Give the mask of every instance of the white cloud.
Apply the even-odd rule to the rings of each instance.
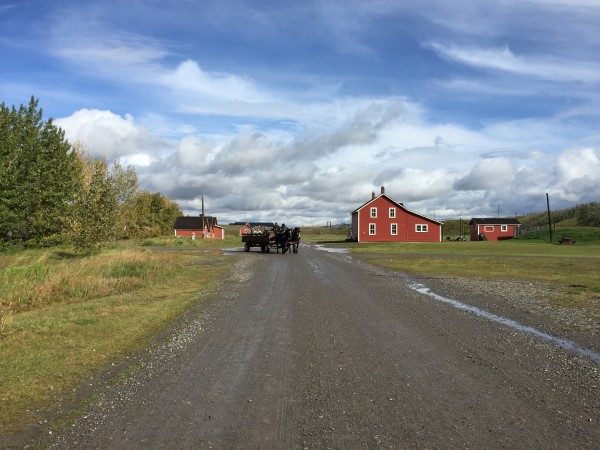
[[[458,190],[504,190],[507,186],[511,186],[514,179],[515,169],[513,161],[507,158],[500,157],[494,158],[487,158],[479,160],[472,168],[468,175],[455,182],[454,188]]]
[[[585,148],[583,149],[571,149],[567,150],[558,156],[557,161],[557,168],[560,181],[567,182],[587,177],[591,180],[600,182],[600,151],[592,148]]]
[[[65,129],[70,140],[81,139],[95,156],[118,157],[123,163],[135,165],[143,188],[165,193],[180,203],[189,214],[197,212],[199,195],[204,194],[210,203],[210,212],[223,220],[274,219],[301,224],[348,220],[348,213],[370,197],[370,192],[383,184],[388,194],[411,209],[426,214],[465,216],[493,214],[499,203],[509,213],[537,210],[545,191],[550,193],[556,201],[570,203],[600,198],[600,152],[596,147],[564,148],[555,154],[535,150],[535,144],[522,149],[519,137],[512,139],[511,130],[543,141],[545,129],[548,140],[556,130],[556,122],[529,121],[501,124],[475,131],[453,124],[431,125],[419,116],[394,112],[393,104],[375,103],[373,107],[359,111],[331,129],[318,127],[292,140],[278,133],[261,133],[245,129],[229,136],[209,137],[197,134],[183,136],[174,143],[162,141],[128,115],[120,116],[109,111],[81,110],[66,118],[57,120],[57,124]]]
[[[254,103],[272,101],[272,99],[259,90],[251,80],[246,77],[225,73],[210,73],[201,69],[197,62],[191,60],[187,60],[178,65],[173,71],[165,70],[165,73],[156,80],[158,83],[163,84],[173,90],[181,92],[187,95],[197,95],[201,97],[206,97],[217,98],[225,100]]]
[[[141,167],[146,167],[151,165],[154,160],[150,155],[143,153],[138,153],[134,154],[128,155],[118,158],[122,165],[127,166],[129,165]]]
[[[136,124],[132,116],[127,114],[123,117],[106,110],[80,109],[68,117],[60,118],[55,121],[56,125],[64,129],[67,139],[72,142],[81,140],[87,147],[91,156],[112,159],[122,156],[142,153],[153,153],[166,147],[166,143],[159,138],[153,135],[143,126]]]
[[[558,81],[569,81],[600,82],[600,65],[585,61],[562,59],[551,57],[517,56],[506,46],[499,48],[488,48],[462,47],[435,42],[431,42],[426,45],[431,48],[441,56],[447,59],[471,66],[487,69],[497,70],[549,80]]]

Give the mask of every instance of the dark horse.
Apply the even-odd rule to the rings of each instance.
[[[282,253],[290,252],[297,253],[300,237],[300,228],[296,226],[293,230],[283,226],[276,232],[276,248],[278,253],[281,247]]]
[[[296,227],[292,230],[291,235],[291,242],[290,242],[292,249],[293,253],[297,253],[298,251],[299,244],[300,240],[300,227]]]

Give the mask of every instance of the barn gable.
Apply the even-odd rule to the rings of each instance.
[[[410,210],[386,195],[383,186],[378,197],[373,193],[371,199],[360,206],[351,213],[352,219],[351,238],[359,242],[441,242],[441,222],[427,217]]]

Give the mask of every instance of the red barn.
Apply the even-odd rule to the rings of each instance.
[[[442,238],[441,223],[411,211],[404,207],[402,203],[397,203],[385,194],[385,190],[382,185],[380,195],[371,194],[373,198],[355,210],[351,214],[352,218],[351,239],[360,242],[441,242]]]
[[[473,218],[470,222],[470,241],[486,240],[490,240],[494,241],[499,240],[514,239],[517,235],[518,227],[522,224],[515,218]]]
[[[173,227],[175,236],[178,237],[205,238],[220,239],[224,239],[224,228],[218,225],[216,217],[214,217],[199,215],[201,216],[185,217],[179,217],[177,218]]]

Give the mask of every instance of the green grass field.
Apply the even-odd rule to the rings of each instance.
[[[553,288],[556,295],[545,300],[557,305],[582,309],[600,317],[600,227],[556,227],[556,242],[563,235],[572,236],[576,241],[576,245],[560,245],[549,242],[547,229],[541,230],[516,240],[493,242],[466,242],[446,241],[439,243],[367,243],[345,242],[347,227],[304,227],[303,234],[306,240],[331,246],[348,248],[355,256],[377,265],[398,271],[421,276],[465,277],[474,279],[523,280],[544,283]]]
[[[558,305],[584,309],[596,315],[600,314],[600,245],[596,244],[566,246],[530,241],[503,241],[501,242],[452,242],[409,244],[359,244],[353,243],[336,245],[348,247],[353,254],[377,265],[406,273],[425,276],[465,277],[477,279],[512,280],[521,280],[545,283],[554,288],[556,295],[546,300]]]
[[[34,419],[33,410],[48,407],[56,399],[68,394],[71,387],[115,358],[143,347],[153,335],[186,309],[204,298],[233,261],[214,249],[240,240],[232,237],[221,241],[163,238],[138,242],[123,242],[89,257],[82,257],[61,248],[13,251],[9,254],[0,254],[0,390],[0,430],[13,431],[25,426]]]
[[[578,244],[600,243],[600,227],[586,227],[564,226],[553,228],[553,242],[558,243],[563,235],[573,238]],[[527,234],[518,238],[520,240],[549,242],[549,234],[548,227]]]

